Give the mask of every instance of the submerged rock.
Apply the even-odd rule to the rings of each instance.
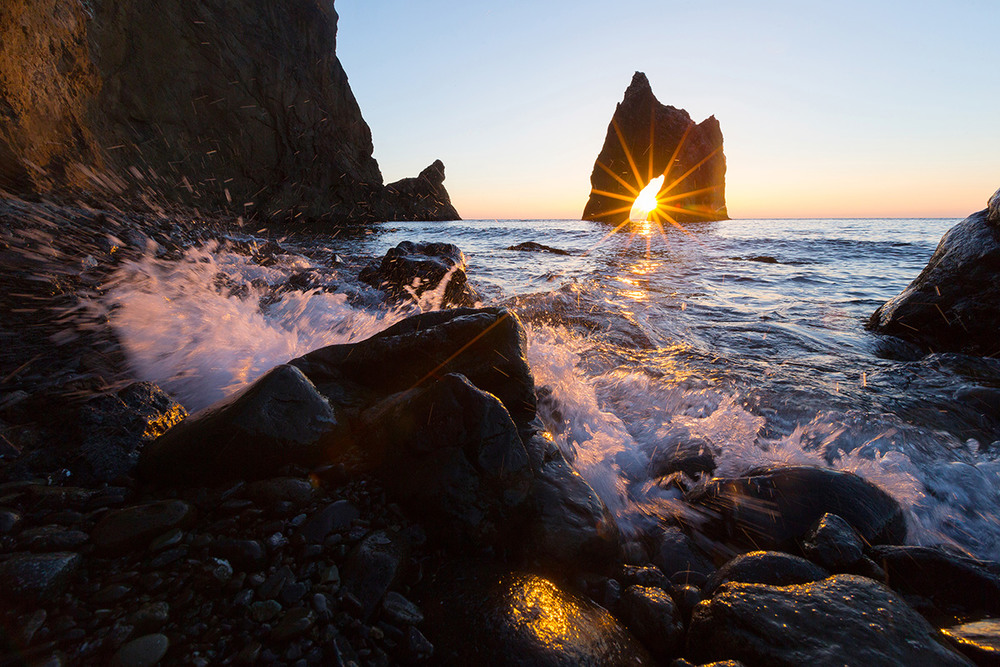
[[[805,466],[758,469],[743,477],[713,479],[688,494],[688,502],[702,510],[707,521],[699,528],[722,542],[750,548],[794,552],[798,550],[798,543],[825,513],[834,513],[843,518],[870,544],[901,544],[906,536],[906,524],[902,509],[894,499],[875,485],[854,474],[833,469]]]
[[[444,664],[511,666],[526,665],[574,666],[581,665],[650,665],[655,663],[646,651],[612,615],[590,601],[562,589],[554,582],[531,574],[449,567],[447,575],[440,577],[428,602],[423,607],[427,620],[426,633],[435,646],[435,659]]]
[[[666,174],[659,198],[664,212],[679,222],[728,219],[725,201],[725,183],[726,163],[720,126],[714,115],[696,125],[685,110],[663,105],[656,100],[645,74],[636,71],[621,103],[617,105],[591,176],[592,192],[582,215],[583,219],[618,224],[628,219],[630,203],[643,187],[656,177]]]
[[[786,586],[730,583],[720,588],[714,597],[699,604],[695,609],[689,629],[687,643],[689,656],[698,661],[737,659],[749,664],[796,667],[800,665],[923,665],[932,666],[972,664],[947,646],[942,635],[892,591],[875,581],[854,575],[838,575],[816,583]]]
[[[315,464],[327,460],[344,445],[346,426],[327,401],[299,369],[289,365],[281,365],[270,371],[246,388],[182,421],[144,449],[140,457],[138,469],[140,476],[151,481],[190,484],[236,478],[267,477],[283,464]]]
[[[879,307],[868,320],[867,327],[877,333],[890,334],[917,345],[925,352],[958,352],[994,357],[1000,350],[1000,338],[995,334],[1000,326],[1000,209],[998,194],[994,194],[990,199],[987,209],[974,213],[948,231],[942,238],[927,265],[903,292]]]
[[[381,260],[374,260],[359,273],[359,281],[384,290],[391,300],[416,300],[426,293],[436,291],[437,305],[473,306],[481,297],[467,283],[465,256],[456,245],[443,243],[416,243],[404,241],[388,251]]]
[[[567,251],[531,241],[527,241],[505,248],[509,250],[528,252],[544,252],[559,255],[570,255],[571,253]]]

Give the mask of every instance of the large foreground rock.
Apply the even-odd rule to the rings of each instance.
[[[138,474],[147,480],[178,483],[201,483],[236,478],[255,478],[273,475],[276,469],[285,464],[319,464],[346,447],[346,425],[326,399],[296,367],[281,365],[270,371],[245,389],[185,419],[145,448],[139,458]]]
[[[866,327],[878,333],[890,334],[911,342],[928,352],[960,352],[992,357],[1000,351],[1000,338],[996,335],[1000,327],[1000,190],[990,198],[987,208],[971,215],[951,229],[943,236],[927,265],[904,291],[878,308],[869,319]]]
[[[716,478],[697,488],[688,497],[688,501],[701,509],[706,520],[699,528],[720,541],[746,548],[793,552],[798,551],[800,541],[825,513],[837,514],[855,529],[864,540],[871,544],[901,544],[906,537],[906,524],[902,509],[894,499],[875,485],[854,474],[833,469],[805,466],[791,466],[757,470],[746,476],[732,479]]]
[[[726,163],[720,126],[714,115],[696,125],[685,110],[663,105],[656,100],[645,74],[636,71],[621,103],[617,105],[591,176],[592,190],[583,214],[583,219],[618,224],[628,219],[630,209],[636,194],[655,177],[666,174],[660,193],[661,212],[678,221],[691,221],[728,219],[725,200],[725,183]],[[661,214],[660,221],[667,219]]]
[[[698,661],[737,659],[747,664],[796,667],[803,665],[878,665],[888,667],[898,665],[923,666],[972,665],[969,661],[946,646],[942,635],[892,591],[872,580],[852,575],[838,575],[816,583],[781,587],[758,584],[727,584],[710,600],[700,603],[694,611],[688,635],[689,654]]]
[[[427,617],[426,633],[435,646],[435,658],[441,664],[507,666],[539,665],[558,666],[650,665],[655,664],[640,643],[607,611],[585,599],[563,590],[552,581],[531,574],[448,568],[423,608]]]
[[[458,218],[442,186],[443,170],[438,161],[418,178],[385,188],[373,153],[372,138],[335,51],[338,18],[331,0],[247,3],[123,0],[66,3],[55,0],[10,0],[0,17],[0,189],[19,194],[124,194],[130,204],[176,202],[242,215],[255,212],[292,219],[321,218],[333,221]]]

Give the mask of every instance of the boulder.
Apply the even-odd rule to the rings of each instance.
[[[652,561],[666,576],[671,577],[678,573],[688,573],[700,576],[701,581],[716,569],[711,560],[701,552],[688,536],[679,528],[675,526],[665,526],[658,538]]]
[[[656,664],[639,642],[607,611],[586,599],[566,591],[550,580],[527,573],[498,571],[490,567],[473,568],[465,565],[456,565],[439,574],[427,601],[421,606],[427,619],[424,631],[435,647],[434,657],[440,664],[509,666],[526,665],[574,666],[581,665],[647,665]]]
[[[619,608],[618,615],[628,629],[650,649],[654,656],[665,663],[679,655],[684,639],[684,628],[679,610],[670,595],[662,589],[637,585],[631,585],[623,592]]]
[[[140,456],[138,470],[141,477],[151,481],[186,484],[271,476],[278,467],[287,464],[315,464],[335,458],[336,453],[347,448],[347,427],[343,420],[298,368],[288,365],[280,365],[237,393],[183,420],[145,448]]]
[[[395,394],[362,413],[359,428],[365,432],[364,455],[368,463],[376,466],[392,494],[416,514],[430,521],[429,527],[445,537],[465,537],[472,545],[481,546],[492,543],[504,528],[511,529],[507,518],[525,501],[532,477],[527,453],[515,426],[503,404],[494,396],[476,388],[463,375],[449,374],[430,385]]]
[[[591,176],[592,191],[581,218],[615,224],[628,220],[631,205],[639,191],[657,176],[665,175],[659,194],[658,221],[665,222],[668,216],[679,222],[728,219],[725,201],[725,183],[726,163],[720,126],[714,115],[696,125],[685,110],[663,105],[656,100],[645,74],[636,71],[621,103],[617,105]]]
[[[697,662],[736,659],[748,664],[793,667],[801,665],[917,665],[936,666],[973,664],[947,646],[942,635],[892,591],[875,581],[854,575],[837,575],[819,582],[789,586],[731,583],[720,588],[714,597],[699,604],[694,611],[687,638],[688,656]]]
[[[13,554],[6,560],[0,563],[0,597],[11,603],[38,605],[51,600],[63,592],[71,580],[81,561],[81,555],[70,552],[55,552],[42,554],[20,553]]]
[[[442,221],[452,221],[461,219],[443,185],[445,178],[444,164],[440,160],[436,160],[414,178],[405,178],[386,185],[386,195],[392,215],[391,220]]]
[[[782,586],[808,583],[827,578],[830,574],[826,570],[803,558],[780,552],[757,551],[739,555],[726,563],[710,576],[703,589],[704,598],[710,598],[721,585],[731,582],[765,584],[775,586]]]
[[[895,591],[907,596],[910,603],[927,616],[934,619],[982,617],[1000,615],[1000,570],[997,563],[988,563],[939,547],[907,546],[883,546],[875,546],[871,551],[871,558],[886,572],[886,583]]]
[[[437,162],[420,176],[416,187],[385,188],[373,152],[372,137],[336,54],[337,15],[332,1],[318,0],[232,5],[222,0],[192,3],[175,0],[153,3],[136,0],[61,3],[54,0],[11,0],[0,17],[0,107],[5,121],[0,127],[0,188],[16,194],[83,194],[110,199],[122,194],[131,202],[180,203],[242,215],[359,222],[409,218],[416,210],[422,218],[457,217],[440,182],[444,171]]]
[[[98,481],[109,482],[134,470],[142,448],[164,433],[187,416],[187,411],[156,385],[149,382],[138,382],[129,385],[115,393],[90,400],[81,408],[79,421],[82,438],[80,453],[87,466],[87,471]]]
[[[193,508],[181,500],[162,500],[113,511],[103,516],[91,532],[91,539],[96,548],[100,551],[117,554],[130,550],[144,548],[155,538],[177,528],[182,528],[192,523],[195,517]]]
[[[800,541],[825,513],[837,514],[850,524],[867,543],[874,544],[902,544],[906,535],[906,524],[902,509],[894,499],[875,485],[854,474],[833,469],[807,466],[792,466],[759,469],[737,478],[715,478],[696,488],[687,496],[687,501],[703,513],[705,520],[698,528],[716,540],[743,548],[796,552]]]
[[[342,579],[344,592],[352,596],[359,604],[362,617],[367,619],[379,606],[390,587],[401,574],[401,569],[407,553],[407,544],[401,539],[384,531],[376,531],[366,536],[352,551],[343,569]]]
[[[841,572],[854,565],[863,557],[863,542],[853,527],[836,514],[827,513],[823,515],[805,537],[802,547],[805,556],[821,566],[836,572]]]
[[[359,274],[360,281],[378,288],[386,292],[390,300],[397,301],[410,299],[417,300],[427,292],[433,292],[437,306],[472,306],[481,298],[467,283],[465,256],[456,245],[444,243],[416,243],[405,241],[388,251],[382,259],[372,261]]]
[[[877,309],[868,320],[867,328],[877,333],[893,335],[916,345],[926,352],[958,352],[983,356],[995,356],[1000,350],[1000,339],[996,335],[1000,321],[1000,197],[994,193],[987,209],[974,213],[948,231],[942,238],[927,265],[907,288]]]
[[[301,370],[333,402],[358,403],[353,397],[362,389],[382,397],[408,390],[451,373],[462,374],[476,387],[495,396],[501,401],[520,430],[530,428],[532,435],[536,401],[533,377],[526,358],[526,335],[515,313],[503,308],[457,308],[412,316],[363,341],[321,348],[288,362]]]
[[[964,623],[941,629],[942,633],[965,655],[971,659],[976,665],[983,667],[995,667],[1000,665],[1000,619],[990,618],[979,621]]]

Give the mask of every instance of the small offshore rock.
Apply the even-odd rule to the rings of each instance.
[[[191,506],[180,500],[163,500],[113,511],[104,516],[92,530],[91,539],[99,551],[119,553],[146,546],[155,538],[173,529],[183,527],[193,521],[194,511]]]
[[[850,524],[836,514],[825,513],[806,536],[803,545],[803,552],[806,557],[823,567],[836,572],[842,571],[856,564],[863,556],[863,545],[860,538]]]
[[[169,649],[170,643],[166,635],[157,633],[142,636],[128,642],[119,649],[112,659],[112,667],[151,667],[159,663],[164,657]]]
[[[0,596],[10,602],[25,604],[40,604],[62,593],[74,575],[81,562],[81,556],[75,553],[61,552],[39,554],[27,553],[15,553],[6,560],[0,563]]]
[[[678,609],[670,595],[662,589],[636,585],[631,585],[623,592],[619,608],[619,617],[625,624],[652,652],[657,658],[663,661],[669,660],[677,656],[684,638],[684,626]]]
[[[737,556],[726,563],[710,577],[704,586],[703,593],[705,598],[710,598],[718,587],[727,582],[753,583],[780,586],[795,584],[803,584],[825,579],[830,573],[819,566],[803,558],[780,552],[757,551]]]
[[[402,595],[394,591],[389,591],[385,596],[382,603],[382,609],[384,614],[391,621],[403,625],[416,625],[422,622],[424,618],[423,614],[418,606],[408,600]]]

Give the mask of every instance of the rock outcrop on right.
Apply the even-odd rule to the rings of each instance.
[[[581,219],[618,224],[628,219],[630,209],[639,191],[657,176],[666,175],[657,197],[659,222],[684,222],[728,219],[725,198],[726,159],[723,150],[723,138],[719,123],[713,115],[697,125],[685,110],[660,104],[654,95],[646,76],[636,71],[622,101],[617,105],[591,176],[592,190]]]
[[[878,308],[869,319],[867,328],[877,333],[890,334],[915,344],[925,352],[957,352],[991,357],[1000,352],[1000,258],[1000,189],[988,201],[987,208],[974,213],[951,229],[944,235],[926,267],[904,291]]]

